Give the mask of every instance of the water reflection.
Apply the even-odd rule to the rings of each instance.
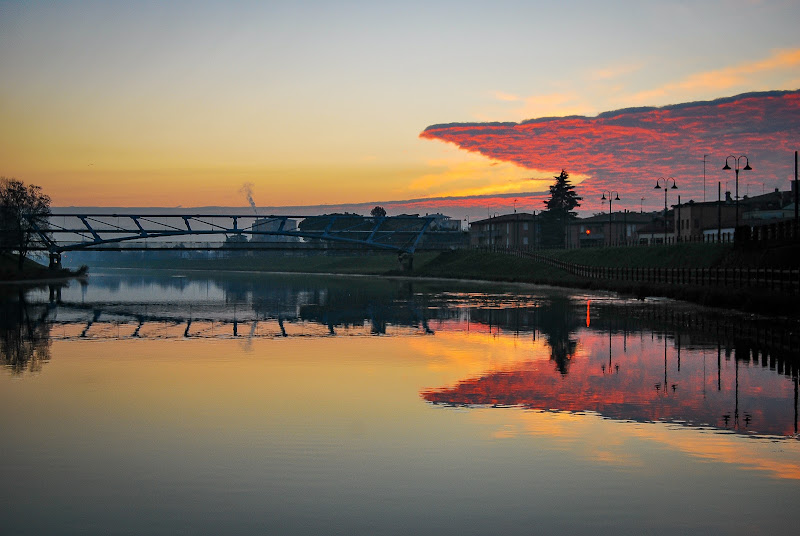
[[[14,374],[20,374],[26,371],[34,372],[41,370],[43,363],[50,359],[50,325],[48,321],[49,306],[40,304],[28,304],[24,290],[4,294],[0,300],[0,361],[5,369]]]
[[[428,403],[465,407],[484,406],[596,413],[610,419],[643,422],[659,421],[753,434],[785,436],[797,435],[798,364],[792,338],[740,328],[741,319],[670,302],[642,302],[621,300],[604,294],[578,295],[562,290],[531,287],[359,278],[284,275],[256,276],[251,274],[212,277],[177,274],[162,276],[125,274],[93,276],[88,285],[39,289],[3,297],[0,331],[3,366],[14,374],[39,370],[50,358],[50,340],[238,338],[242,339],[348,335],[436,337],[440,333],[484,334],[499,340],[531,341],[531,356],[498,367],[487,364],[481,372],[450,385],[425,388],[420,395]]]
[[[726,346],[720,341],[715,344],[706,341],[703,333],[656,330],[642,326],[630,331],[618,327],[632,319],[623,317],[611,306],[600,312],[608,320],[594,325],[606,332],[583,329],[573,331],[562,326],[561,338],[547,338],[555,370],[536,359],[487,371],[480,375],[459,381],[455,385],[422,390],[421,397],[432,404],[463,407],[516,407],[541,411],[592,412],[611,419],[640,422],[668,422],[688,426],[773,436],[798,436],[798,364],[796,358],[739,339]],[[559,362],[559,348],[565,348],[567,339],[572,357]]]

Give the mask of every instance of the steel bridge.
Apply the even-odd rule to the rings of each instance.
[[[54,213],[49,220],[47,228],[39,228],[34,219],[30,221],[32,229],[39,239],[31,249],[50,252],[50,267],[60,267],[62,253],[72,251],[173,250],[177,248],[188,250],[269,250],[344,249],[373,249],[396,252],[400,255],[413,255],[425,234],[446,233],[452,236],[454,231],[438,231],[435,216],[416,216],[366,217],[354,214],[308,215],[279,215],[257,216],[223,214],[91,213]],[[193,241],[186,242],[179,240],[185,237],[194,237]],[[197,242],[198,237],[205,237],[207,242]]]

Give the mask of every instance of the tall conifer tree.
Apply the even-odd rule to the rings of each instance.
[[[581,198],[574,191],[574,186],[570,184],[568,173],[562,169],[560,175],[555,177],[556,181],[550,188],[550,198],[544,202],[546,209],[541,215],[541,222],[542,244],[546,247],[564,247],[565,241],[566,229],[569,222],[577,217],[577,213],[572,210],[579,206]]]

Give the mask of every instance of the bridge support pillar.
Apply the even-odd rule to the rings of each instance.
[[[57,252],[50,252],[49,257],[49,269],[54,270],[59,270],[62,268],[61,259],[61,253]]]
[[[62,303],[62,298],[61,291],[62,287],[61,285],[49,285],[49,303]]]
[[[399,255],[398,259],[400,266],[401,271],[405,273],[411,273],[413,270],[413,254],[404,252]]]

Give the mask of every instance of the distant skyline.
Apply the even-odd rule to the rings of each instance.
[[[258,206],[340,205],[430,198],[430,202],[408,203],[404,211],[433,212],[451,207],[455,218],[510,209],[537,210],[553,176],[565,167],[589,204],[581,208],[590,213],[604,208],[592,198],[602,189],[624,189],[636,201],[620,208],[654,210],[664,203],[645,189],[660,175],[675,176],[688,198],[702,199],[702,157],[708,153],[709,195],[715,198],[719,175],[725,153],[749,154],[755,170],[743,178],[752,195],[785,185],[800,130],[796,97],[800,82],[800,41],[796,1],[522,2],[183,2],[0,2],[0,174],[42,186],[57,206],[248,206],[241,187],[249,182]],[[661,114],[635,116],[654,128],[615,130],[600,113],[634,107],[663,107],[766,91],[794,91],[775,116],[741,115],[736,130],[728,130],[729,107],[707,110],[702,134],[689,122],[669,134],[658,126]],[[432,125],[493,123],[509,123],[502,129],[481,125],[480,140],[452,127],[425,130]],[[578,124],[605,125],[594,138],[563,133]],[[534,124],[551,132],[525,138]],[[439,202],[438,198],[456,196],[467,201]],[[651,144],[654,131],[665,135]]]

